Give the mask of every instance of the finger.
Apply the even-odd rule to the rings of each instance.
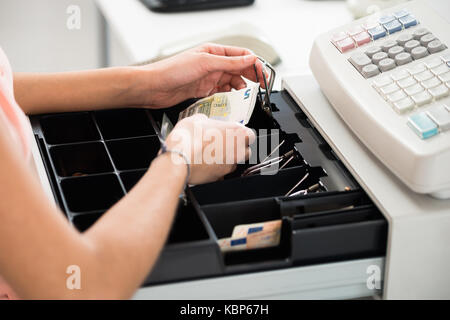
[[[246,83],[242,78],[241,76],[232,76],[229,82],[230,82],[231,87],[232,87],[237,90],[238,90],[242,89],[246,87]]]
[[[231,91],[232,87],[228,84],[226,84],[220,88],[219,91],[220,92],[227,92]]]
[[[233,76],[232,74],[228,73],[223,73],[217,84],[218,87],[221,87],[226,84],[229,84]]]
[[[200,57],[200,62],[205,68],[207,72],[215,72],[220,71],[228,73],[240,73],[254,64],[257,58],[253,55],[239,56],[233,57],[221,56],[210,54],[205,55]]]
[[[232,56],[236,56],[253,55],[252,51],[248,49],[240,47],[232,46],[221,45],[213,43],[208,43],[204,45],[204,49],[209,53],[217,55]]]

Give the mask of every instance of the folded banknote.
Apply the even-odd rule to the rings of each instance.
[[[179,120],[200,113],[204,114],[212,119],[219,120],[237,122],[244,124],[244,125],[248,123],[252,115],[257,98],[259,85],[258,83],[249,82],[246,88],[229,92],[217,93],[211,96],[199,100],[180,113]]]

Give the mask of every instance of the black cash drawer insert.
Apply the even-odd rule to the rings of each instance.
[[[147,285],[281,268],[385,255],[387,239],[387,223],[382,215],[352,177],[302,111],[285,91],[271,94],[274,105],[273,119],[263,112],[258,101],[248,126],[257,130],[258,138],[255,143],[258,149],[272,150],[273,146],[284,140],[280,154],[293,150],[294,158],[285,168],[271,174],[241,175],[251,164],[247,163],[239,164],[237,170],[218,182],[195,186],[187,190],[187,203],[181,201],[166,245],[155,267],[143,285]],[[179,113],[193,102],[187,101],[172,108],[155,110],[127,109],[32,116],[31,120],[57,202],[71,224],[81,232],[88,230],[113,205],[134,187],[143,176],[159,149],[159,142],[149,120],[149,111],[160,124],[164,112],[175,124]],[[281,240],[277,247],[222,254],[216,241],[221,238],[230,236],[234,225],[268,221],[282,219]],[[297,190],[316,184],[320,185],[319,192],[295,197],[284,196],[307,172],[308,177]],[[261,161],[262,155],[256,154],[256,161]]]

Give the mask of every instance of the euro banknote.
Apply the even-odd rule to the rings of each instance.
[[[179,120],[200,113],[204,114],[212,119],[242,123],[244,125],[248,123],[253,112],[257,98],[259,85],[258,83],[249,82],[246,88],[239,90],[221,93],[217,93],[211,96],[199,100],[180,113]]]

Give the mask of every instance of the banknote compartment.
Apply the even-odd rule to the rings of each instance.
[[[101,132],[103,139],[107,140],[114,139],[136,137],[141,136],[156,135],[152,127],[146,111],[145,109],[120,109],[118,110],[108,110],[95,112],[95,118]]]
[[[384,255],[386,250],[387,228],[387,223],[383,216],[366,195],[360,191],[351,191],[347,192],[334,192],[327,194],[313,194],[299,198],[282,198],[277,200],[280,204],[280,214],[291,221],[292,233],[292,262],[297,265],[303,265],[362,258]]]
[[[61,181],[61,186],[63,197],[66,205],[67,211],[75,213],[109,209],[113,205],[124,196],[124,191],[116,174],[103,174],[94,176],[76,177],[66,178]]]
[[[234,227],[238,225],[246,224],[250,224],[282,219],[279,212],[279,207],[272,197],[271,199],[250,200],[203,206],[202,209],[217,238],[218,239],[231,237]],[[280,243],[277,247],[255,249],[240,251],[227,252],[222,254],[224,265],[227,271],[232,273],[242,271],[256,270],[268,268],[277,268],[289,265],[291,228],[288,220],[283,220],[282,223]]]
[[[313,168],[303,165],[304,166],[290,168],[281,170],[275,174],[269,175],[262,174],[231,179],[196,186],[192,188],[195,197],[201,205],[254,199],[261,198],[285,196],[308,172],[308,176],[294,191],[298,191],[309,187],[320,182],[320,178],[326,175],[322,169],[317,167]],[[319,189],[318,191],[324,191]]]
[[[118,170],[127,170],[144,169],[148,168],[151,162],[157,155],[160,148],[160,144],[158,138],[155,136],[149,136],[145,137],[141,137],[132,139],[125,139],[109,141],[106,142],[107,147],[115,165]]]
[[[57,173],[61,177],[68,177],[76,175],[84,175],[102,173],[111,172],[114,170],[106,150],[104,144],[100,142],[92,142],[90,143],[86,143],[70,144],[51,147],[50,150],[51,157]]]
[[[100,139],[100,136],[94,121],[90,113],[86,112],[79,113],[74,113],[58,114],[42,116],[39,118],[40,122],[40,126],[39,128],[43,135],[47,144],[60,144],[78,142],[96,141]]]

